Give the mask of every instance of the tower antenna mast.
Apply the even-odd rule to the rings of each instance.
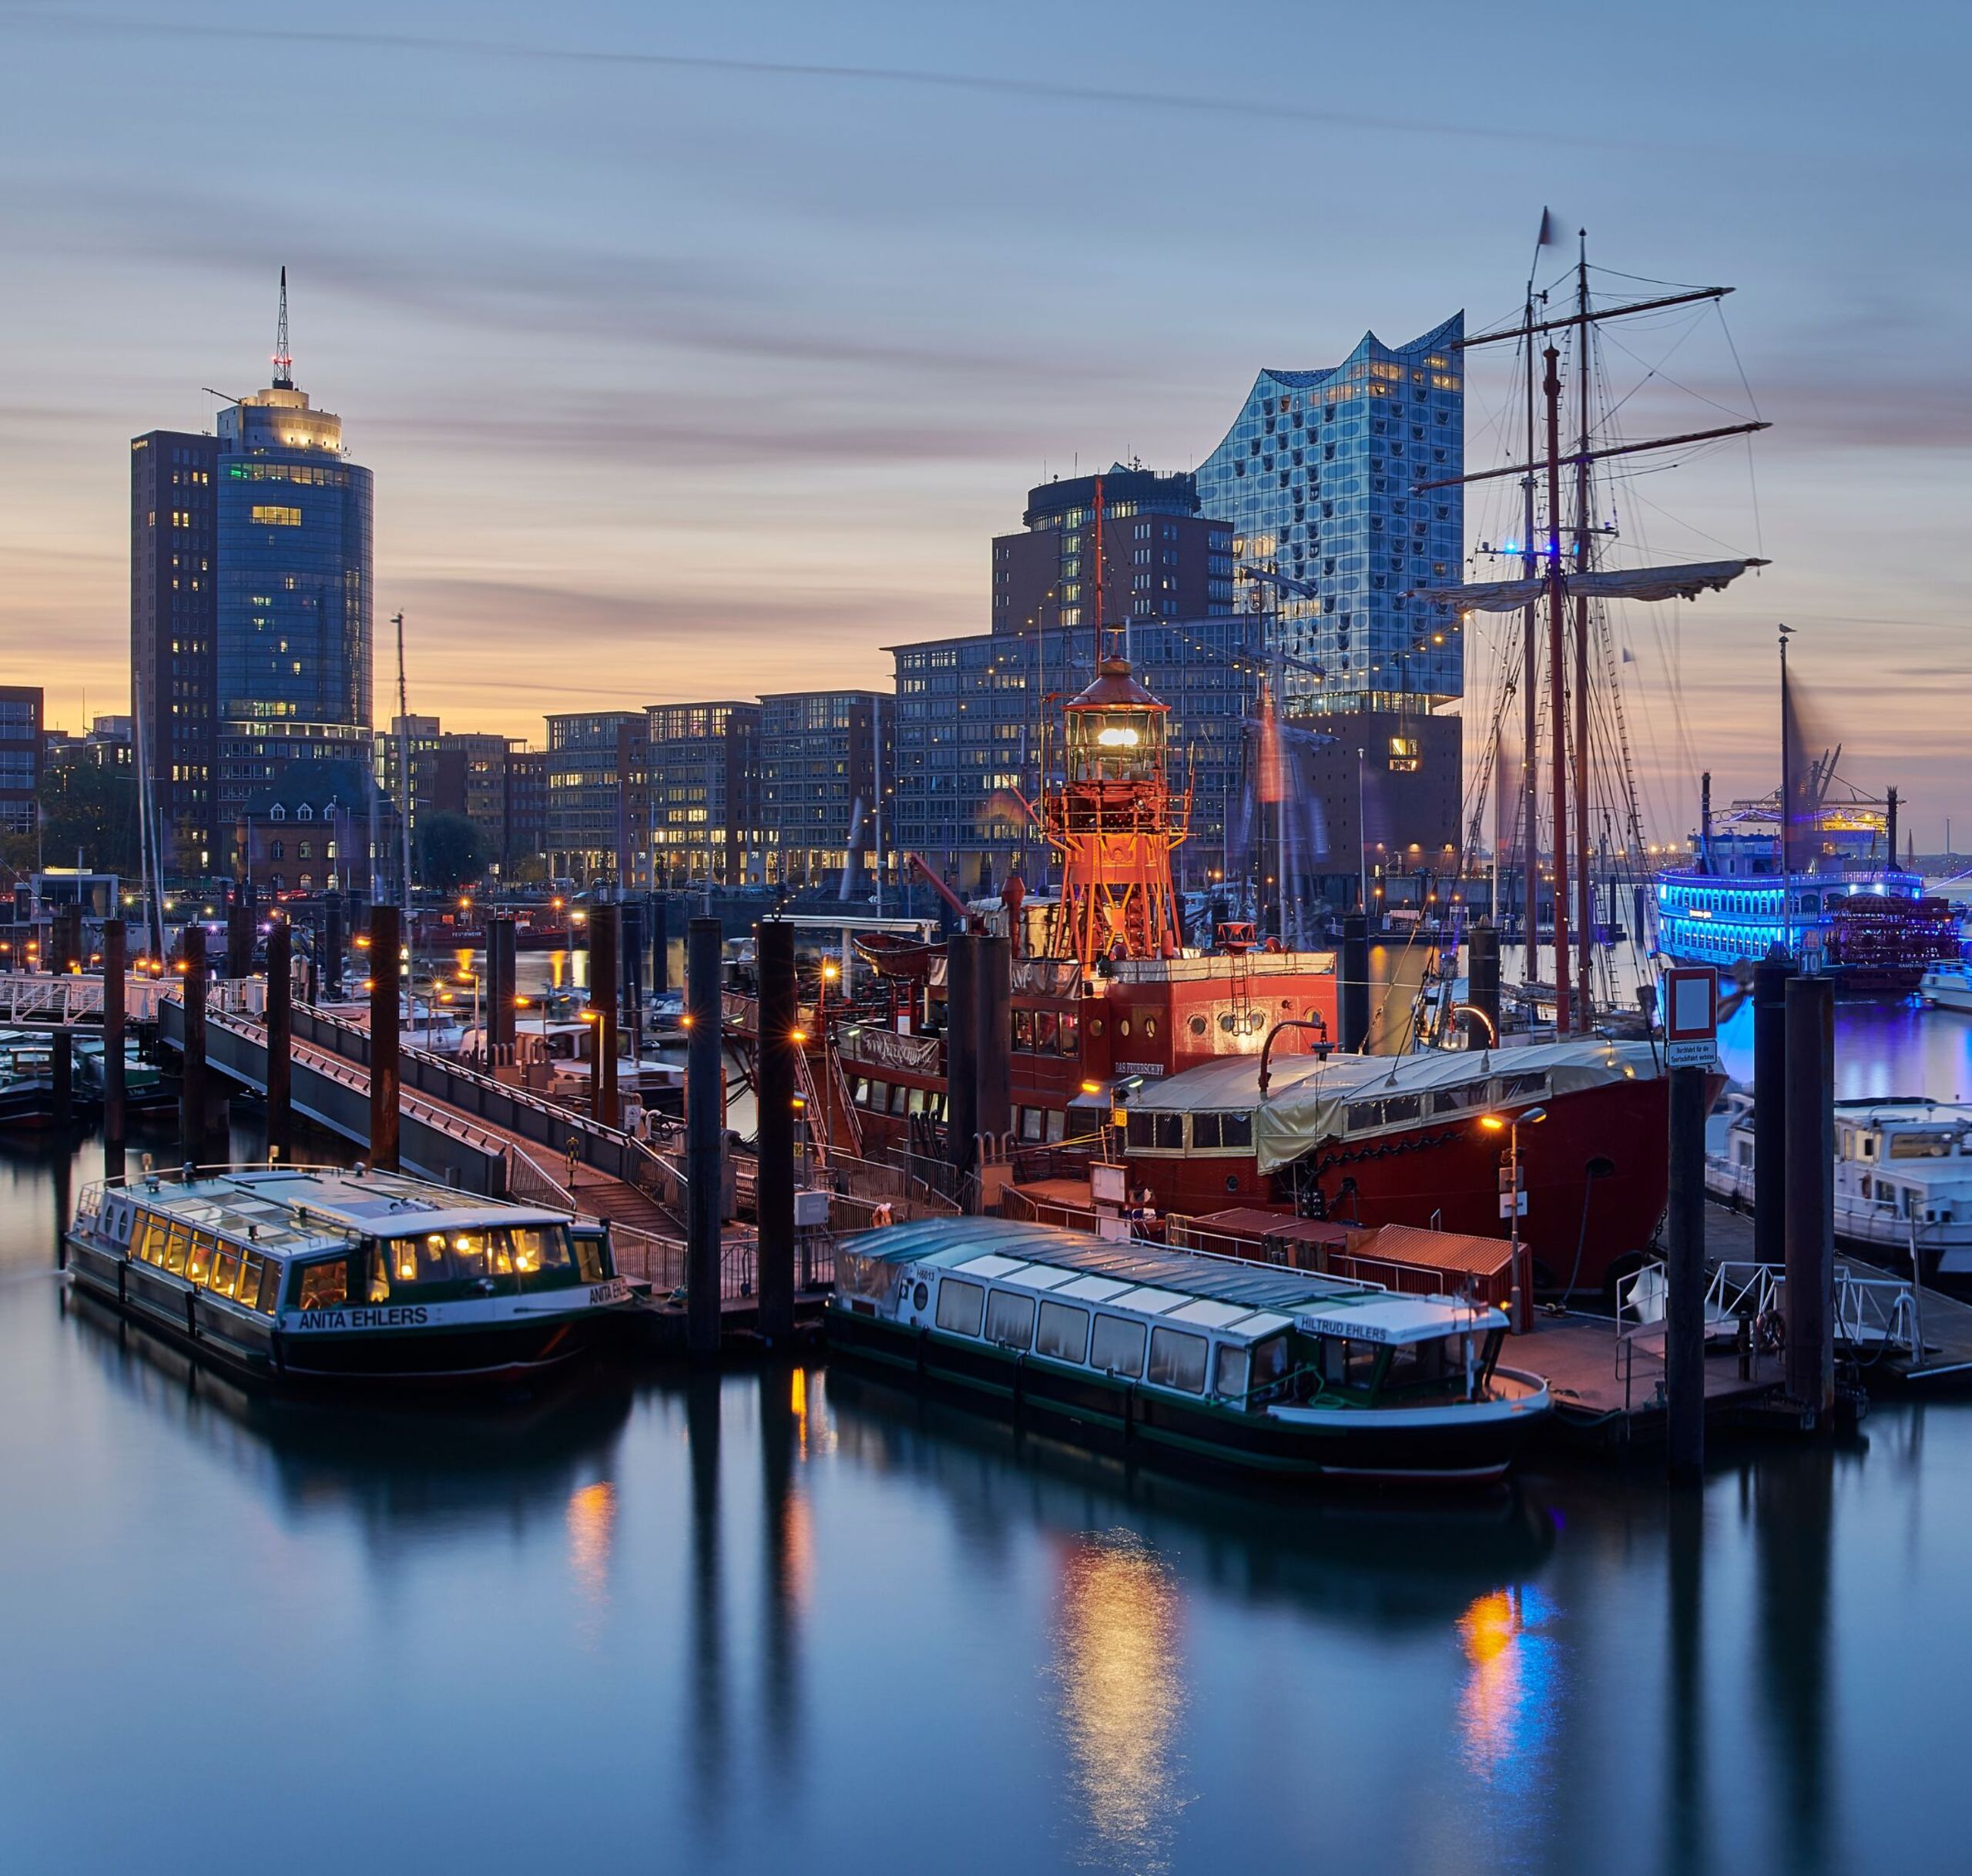
[[[273,368],[273,387],[280,389],[293,389],[288,313],[287,272],[285,265],[281,267],[277,346],[272,360]]]

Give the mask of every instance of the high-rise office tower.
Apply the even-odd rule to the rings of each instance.
[[[157,430],[132,440],[132,702],[139,753],[150,774],[160,861],[168,873],[200,875],[223,864],[214,789],[216,777],[216,439],[210,436]]]
[[[232,870],[234,833],[247,796],[297,759],[368,759],[371,716],[372,571],[371,471],[347,460],[340,417],[314,407],[291,376],[283,269],[278,338],[270,384],[223,410],[216,437],[158,431],[132,441],[132,650],[134,706],[140,713],[167,870],[200,874]]]
[[[1201,511],[1196,478],[1189,473],[1162,473],[1117,464],[1105,473],[1044,484],[1030,491],[1023,532],[994,537],[992,544],[992,630],[1000,635],[1094,625],[1099,612],[1105,627],[1120,631],[1131,621],[1203,618],[1234,610],[1231,528]]]

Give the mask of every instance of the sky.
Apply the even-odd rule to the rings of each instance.
[[[1016,527],[1031,483],[1119,458],[1189,468],[1222,436],[1258,369],[1334,364],[1368,329],[1400,343],[1462,307],[1474,327],[1514,314],[1544,204],[1603,267],[1652,280],[1734,286],[1724,310],[1638,326],[1605,357],[1629,434],[1762,417],[1772,429],[1622,485],[1620,554],[1769,558],[1726,596],[1621,617],[1626,725],[1654,836],[1686,831],[1704,766],[1722,799],[1775,779],[1774,625],[1783,620],[1858,785],[1900,785],[1920,849],[1972,833],[1972,759],[1966,753],[1972,400],[1964,340],[1972,266],[1963,96],[1972,15],[1935,6],[1336,7],[1307,4],[723,5],[407,1],[273,10],[220,0],[0,4],[0,681],[43,684],[53,722],[128,707],[128,438],[149,427],[210,428],[218,401],[267,381],[279,267],[289,267],[295,376],[377,476],[377,623],[404,611],[413,710],[539,741],[543,712],[888,679],[887,646],[988,627],[989,537]],[[1504,461],[1502,363],[1472,360],[1467,467]],[[1471,640],[1469,715],[1481,712],[1494,661],[1486,625]],[[1473,499],[1471,544],[1503,538],[1496,497]]]

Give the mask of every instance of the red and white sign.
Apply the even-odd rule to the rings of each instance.
[[[1716,1060],[1719,996],[1717,970],[1709,966],[1675,966],[1665,972],[1662,982],[1665,1013],[1667,1064],[1671,1067],[1709,1066]]]

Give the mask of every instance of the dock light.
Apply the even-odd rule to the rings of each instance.
[[[473,902],[469,896],[461,896],[458,901],[460,910],[469,910]]]
[[[1083,1080],[1081,1084],[1081,1091],[1084,1095],[1094,1096],[1099,1094],[1101,1091],[1100,1084],[1093,1080]]]
[[[356,936],[354,940],[354,946],[357,949],[367,950],[370,947],[371,940],[367,934]]]
[[[804,1045],[809,1039],[807,1032],[801,1029],[797,1028],[789,1031],[789,1040],[797,1045]]]
[[[586,1008],[578,1013],[580,1020],[587,1023],[598,1022],[601,1020],[599,1013]]]
[[[585,913],[579,910],[571,914],[571,922],[574,924],[579,926],[585,924],[587,916]]]
[[[681,1028],[689,1030],[694,1026],[695,1018],[693,1014],[687,1013],[681,1015],[679,1020]]]
[[[822,975],[825,980],[833,981],[840,977],[840,968],[835,963],[825,963],[822,969]]]
[[[793,1111],[797,1114],[803,1112],[807,1106],[806,1097],[797,1093],[791,1097],[790,1105]]]
[[[529,1007],[529,1000],[523,996],[517,996],[514,1000],[514,1005],[516,1009],[525,1009]]]
[[[1097,741],[1101,746],[1112,748],[1128,748],[1138,746],[1139,741],[1139,732],[1134,728],[1124,725],[1107,727],[1098,733]]]

